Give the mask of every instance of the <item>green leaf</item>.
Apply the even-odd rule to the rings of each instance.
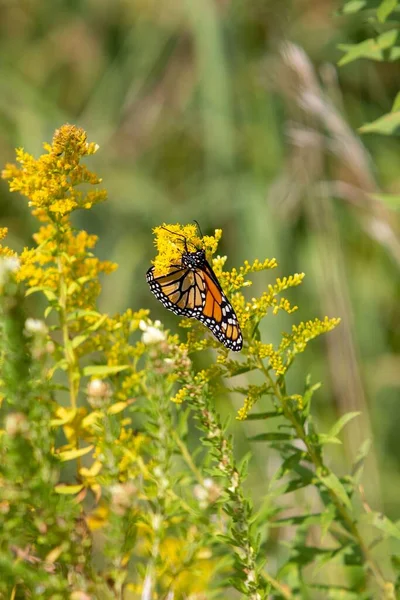
[[[400,528],[395,524],[387,517],[381,513],[375,511],[371,511],[362,515],[360,518],[360,521],[372,525],[390,537],[393,537],[400,540]]]
[[[105,377],[111,375],[116,374],[122,371],[130,368],[130,365],[111,365],[113,366],[105,365],[95,365],[93,366],[88,366],[84,367],[83,372],[83,376],[92,376]]]
[[[98,320],[87,328],[87,331],[93,332],[97,330],[108,318],[108,314],[103,314],[105,315],[101,315]]]
[[[321,542],[328,532],[331,525],[335,518],[336,514],[336,508],[333,504],[329,504],[326,509],[321,515],[320,523],[321,531]]]
[[[396,210],[400,210],[400,194],[369,194],[369,195],[372,199],[376,200],[385,204],[390,208]]]
[[[313,570],[313,577],[315,577],[320,570],[328,563],[337,563],[343,561],[347,555],[351,554],[351,548],[350,544],[345,544],[341,546],[341,547],[321,555],[317,556]]]
[[[324,513],[316,513],[314,514],[309,514],[299,515],[273,521],[269,521],[268,526],[272,528],[278,527],[298,525],[309,524],[319,524]]]
[[[50,425],[53,427],[58,426],[62,426],[73,421],[77,414],[77,409],[73,408],[61,408],[63,409],[58,409],[63,411],[63,413],[61,417],[59,417],[55,418],[50,421]]]
[[[67,295],[70,295],[77,291],[81,288],[83,284],[93,279],[93,277],[87,276],[83,276],[72,282],[68,287],[67,291]]]
[[[338,586],[330,584],[309,584],[310,589],[314,589],[324,593],[317,597],[329,598],[329,600],[370,600],[371,598],[369,591],[363,592],[359,591],[354,591],[349,588],[342,586]]]
[[[79,335],[73,338],[71,342],[71,346],[74,350],[75,349],[85,341],[87,340],[89,336],[82,334],[84,335]]]
[[[320,445],[333,444],[337,444],[341,446],[342,442],[339,438],[332,436],[328,434],[318,434],[318,442]]]
[[[303,478],[297,478],[299,479],[294,479],[275,488],[270,491],[269,495],[274,497],[278,497],[291,492],[296,491],[305,487],[311,484],[311,479],[308,480]]]
[[[115,415],[123,411],[129,404],[128,402],[120,401],[119,401],[110,406],[107,410],[107,414]]]
[[[52,305],[48,305],[50,306],[47,306],[44,312],[44,317],[47,318],[54,308]]]
[[[377,9],[377,16],[378,20],[382,23],[384,23],[392,11],[396,8],[397,4],[397,0],[382,0],[382,1],[378,8]]]
[[[322,386],[320,382],[314,383],[316,384],[311,385],[311,378],[308,374],[306,381],[306,389],[303,395],[303,412],[305,416],[308,416],[311,406],[311,400],[314,393],[316,391]]]
[[[355,412],[350,412],[343,415],[339,419],[332,427],[329,431],[327,435],[329,437],[335,438],[341,431],[345,425],[357,416],[361,414],[359,411],[353,411]]]
[[[279,411],[266,411],[268,412],[258,413],[253,413],[248,415],[247,417],[247,421],[256,420],[263,420],[276,417],[281,417],[283,412]]]
[[[395,112],[399,110],[400,110],[400,92],[398,92],[393,103],[393,105],[391,111],[391,112]]]
[[[384,51],[390,49],[395,43],[399,32],[395,29],[392,29],[383,33],[374,39],[368,39],[358,44],[338,44],[339,49],[345,52],[345,55],[338,61],[339,67],[361,58],[366,58],[378,61],[383,61],[385,57]],[[394,56],[389,57],[393,60]]]
[[[65,358],[61,358],[49,371],[49,377],[51,378],[58,369],[65,371],[67,370],[69,366],[67,361]]]
[[[289,434],[277,432],[269,432],[267,433],[259,434],[248,438],[249,441],[254,441],[252,442],[259,441],[286,441],[294,439],[294,436]]]
[[[80,309],[69,313],[69,314],[67,318],[68,321],[79,319],[79,318],[87,316],[94,317],[99,317],[101,316],[99,312],[91,310]]]
[[[58,300],[57,296],[53,290],[45,289],[44,288],[43,292],[45,296],[49,302],[56,301]]]
[[[303,457],[303,452],[299,450],[294,450],[292,454],[284,460],[280,466],[277,470],[273,475],[269,483],[270,488],[274,482],[280,479],[289,472],[293,471],[295,466],[297,466]]]
[[[81,484],[77,485],[59,484],[55,486],[55,492],[59,494],[65,494],[69,495],[76,494],[82,490],[84,486]]]
[[[47,287],[39,286],[33,286],[26,291],[25,295],[26,297],[34,293],[41,292],[44,294],[49,301],[57,300],[57,297],[53,289]]]
[[[352,1],[346,3],[342,10],[343,14],[353,14],[359,12],[366,4],[366,0],[350,0]]]
[[[227,362],[226,367],[231,376],[233,376],[246,373],[253,371],[256,367],[251,363],[240,363],[237,361],[231,360]]]
[[[327,476],[318,475],[319,480],[329,489],[332,490],[342,503],[348,508],[352,511],[352,506],[349,498],[346,491],[338,478],[334,473],[330,472]]]
[[[79,457],[83,456],[87,454],[92,450],[93,450],[94,445],[91,445],[84,448],[68,450],[61,452],[57,453],[56,455],[60,460],[61,462],[65,462],[71,460],[73,460]]]
[[[385,135],[392,135],[400,125],[400,110],[396,110],[398,111],[388,113],[384,115],[376,120],[370,123],[366,124],[359,128],[360,133],[369,133],[373,132],[378,133]]]

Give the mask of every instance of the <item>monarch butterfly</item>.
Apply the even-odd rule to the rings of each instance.
[[[166,308],[178,315],[197,319],[209,328],[217,340],[233,351],[241,351],[243,340],[238,320],[233,308],[226,297],[214,272],[207,260],[204,249],[197,249],[193,252],[188,251],[186,239],[184,236],[185,249],[181,256],[180,264],[171,265],[170,270],[167,274],[154,278],[154,265],[147,271],[146,276],[151,291]],[[171,231],[170,233],[181,235]]]

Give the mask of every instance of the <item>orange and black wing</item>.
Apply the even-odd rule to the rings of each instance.
[[[205,285],[203,280],[201,271],[193,271],[192,269],[176,267],[169,274],[158,277],[154,277],[154,266],[147,271],[146,277],[152,292],[161,303],[169,310],[180,316],[199,318],[206,299]]]
[[[233,308],[227,299],[210,265],[205,261],[201,268],[195,269],[176,267],[169,274],[154,278],[154,267],[149,268],[146,275],[151,291],[162,304],[169,310],[180,316],[195,318],[209,328],[217,340],[233,351],[241,351],[243,340],[239,324]]]
[[[215,337],[228,348],[234,351],[241,351],[243,344],[243,340],[238,320],[233,308],[226,297],[220,285],[216,276],[208,262],[205,262],[203,268],[198,270],[202,277],[204,283],[205,293],[205,300],[200,315],[195,317],[209,328]]]

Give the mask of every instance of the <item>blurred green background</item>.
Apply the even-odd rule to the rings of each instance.
[[[311,344],[290,375],[291,393],[302,390],[306,374],[324,382],[313,407],[323,431],[343,412],[360,409],[363,415],[347,427],[343,447],[329,451],[339,473],[346,471],[363,438],[374,439],[365,479],[368,501],[375,508],[383,508],[391,518],[399,518],[400,460],[400,428],[399,281],[400,251],[396,214],[370,196],[383,191],[400,194],[399,138],[374,135],[359,137],[356,128],[390,110],[399,82],[397,65],[360,60],[338,69],[339,43],[354,43],[363,39],[368,25],[358,15],[342,16],[339,3],[327,0],[190,0],[0,0],[0,129],[0,162],[13,161],[16,145],[38,155],[43,141],[50,141],[55,128],[68,121],[82,127],[101,148],[90,164],[102,176],[110,201],[87,214],[77,215],[76,225],[100,236],[98,254],[119,263],[119,270],[104,282],[101,309],[110,313],[128,308],[150,307],[153,315],[177,331],[178,320],[153,299],[143,277],[154,254],[151,228],[163,222],[188,223],[197,218],[205,234],[222,227],[224,234],[220,252],[229,256],[227,267],[238,266],[243,260],[276,256],[278,271],[257,275],[248,295],[259,294],[274,277],[305,271],[305,283],[291,292],[290,299],[301,307],[295,315],[266,318],[263,334],[265,341],[275,341],[296,322],[326,315],[343,318],[338,330]],[[9,244],[19,250],[30,243],[35,226],[25,201],[9,193],[3,181],[0,188],[1,225],[10,227]],[[261,496],[277,464],[265,446],[258,446],[251,482]],[[253,433],[253,423],[236,426],[240,451],[247,449],[246,434]],[[242,399],[232,398],[233,405],[221,398],[221,411],[234,414]]]

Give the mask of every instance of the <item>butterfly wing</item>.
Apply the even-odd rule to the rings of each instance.
[[[228,348],[234,351],[241,351],[243,344],[243,340],[238,320],[233,308],[226,297],[211,267],[206,260],[203,267],[200,271],[203,279],[205,290],[205,301],[201,313],[196,318],[209,328],[215,337]]]
[[[158,300],[169,310],[180,316],[199,318],[206,298],[205,285],[200,271],[194,271],[187,268],[175,267],[166,275],[154,278],[154,266],[147,271],[146,277],[151,290]]]
[[[154,267],[149,268],[146,275],[151,291],[164,307],[180,316],[195,318],[209,328],[217,340],[233,351],[241,351],[243,343],[240,327],[235,312],[225,295],[209,263],[205,260],[203,266],[194,270],[184,267],[173,267],[169,274],[154,278]]]

